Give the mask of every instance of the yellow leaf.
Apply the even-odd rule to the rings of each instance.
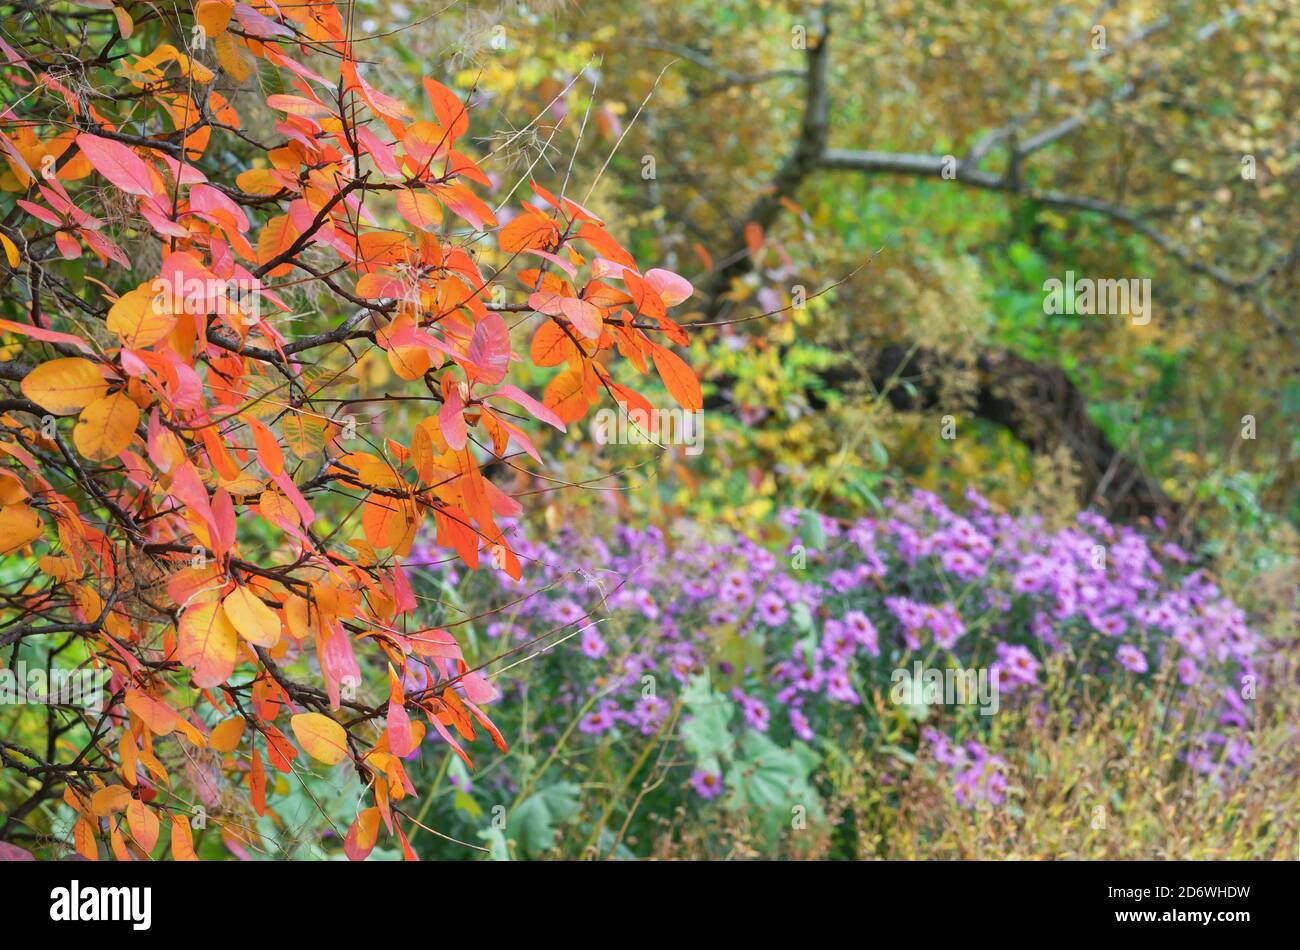
[[[290,634],[293,638],[300,641],[319,632],[319,612],[313,609],[306,598],[291,594],[286,598],[285,609],[285,616]]]
[[[167,337],[175,326],[176,318],[165,296],[155,294],[151,285],[146,283],[123,295],[110,309],[106,324],[109,331],[117,335],[123,346],[135,349],[147,347]]]
[[[79,412],[90,404],[103,398],[107,390],[107,383],[95,364],[85,358],[73,357],[52,360],[39,365],[23,378],[20,387],[26,397],[55,415],[66,415]]]
[[[340,724],[320,713],[302,713],[292,717],[291,724],[295,735],[304,751],[314,759],[328,765],[339,764],[348,754],[347,739],[346,732]]]
[[[214,44],[217,58],[223,69],[237,82],[242,83],[250,77],[254,70],[253,65],[249,60],[247,53],[228,31],[223,31],[216,39]]]
[[[97,817],[106,817],[127,807],[132,798],[130,790],[122,785],[112,785],[99,790],[91,797],[91,810]]]
[[[225,32],[231,18],[233,7],[233,0],[199,0],[195,7],[195,20],[203,29],[208,39],[215,40]]]
[[[323,421],[314,417],[297,414],[285,416],[281,421],[281,434],[286,445],[294,455],[301,459],[309,459],[319,454],[324,446],[325,438],[325,425]]]
[[[233,716],[216,725],[210,733],[208,742],[210,748],[220,752],[230,752],[237,748],[245,728],[246,722],[242,716]]]
[[[0,554],[8,554],[32,542],[41,535],[43,528],[42,520],[36,511],[23,503],[0,508]]]
[[[223,609],[227,618],[234,627],[248,642],[261,647],[273,648],[280,638],[281,626],[279,616],[259,598],[254,591],[245,587],[236,587],[224,600]]]
[[[114,458],[128,448],[135,435],[135,431],[140,419],[139,407],[121,391],[92,402],[83,409],[73,432],[73,440],[79,452],[90,461],[103,461]]]
[[[236,179],[236,184],[238,188],[247,193],[259,195],[268,195],[275,194],[283,189],[282,183],[271,169],[249,169],[239,174]]]
[[[0,232],[0,246],[3,246],[6,258],[11,267],[17,268],[20,262],[20,254],[14,242],[4,234]]]

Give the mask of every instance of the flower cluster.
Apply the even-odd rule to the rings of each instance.
[[[1237,768],[1247,760],[1250,745],[1232,735],[1248,724],[1238,685],[1249,675],[1258,644],[1242,613],[1176,545],[1156,545],[1138,531],[1085,512],[1066,530],[1049,530],[1040,520],[999,513],[972,492],[960,514],[931,493],[888,501],[881,515],[847,524],[807,512],[786,511],[777,518],[785,540],[778,552],[744,535],[706,536],[687,525],[670,541],[660,529],[619,526],[610,540],[580,541],[564,530],[547,544],[522,541],[519,554],[534,563],[522,582],[494,579],[489,597],[502,607],[485,631],[504,649],[549,632],[547,653],[538,658],[553,708],[583,713],[578,728],[588,736],[658,732],[671,712],[673,692],[703,673],[723,687],[739,712],[730,728],[770,734],[778,743],[830,735],[837,721],[887,692],[892,672],[919,660],[940,668],[983,669],[996,684],[1005,704],[1040,702],[1046,663],[1058,653],[1104,677],[1153,677],[1168,668],[1180,693],[1214,716],[1188,762],[1206,774]],[[973,740],[957,744],[932,729],[924,737],[935,761],[949,770],[959,800],[1000,802],[1006,765]],[[686,783],[706,800],[719,795],[721,776],[698,770]]]

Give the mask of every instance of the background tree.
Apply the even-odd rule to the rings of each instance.
[[[1125,517],[1163,516],[1183,531],[1234,506],[1257,505],[1295,517],[1296,443],[1286,421],[1297,406],[1295,302],[1297,251],[1287,223],[1295,216],[1295,84],[1281,64],[1294,57],[1300,37],[1283,1],[1221,5],[1194,1],[1085,7],[1020,3],[958,10],[948,3],[586,4],[580,12],[541,5],[522,20],[510,5],[488,4],[402,35],[413,50],[459,47],[463,71],[506,100],[540,102],[567,88],[556,142],[567,141],[590,93],[612,135],[628,135],[601,185],[669,259],[695,268],[711,342],[713,424],[764,417],[757,441],[728,428],[724,443],[764,449],[712,484],[722,500],[768,480],[776,494],[805,486],[850,508],[866,505],[886,470],[953,487],[971,480],[1007,501],[1022,497],[1051,469],[1076,504],[1091,502]],[[1043,313],[1043,281],[1067,272],[1152,279],[1155,316],[1149,325]],[[940,436],[948,415],[959,421],[956,442]],[[1255,439],[1241,437],[1247,414],[1256,421]],[[862,438],[841,440],[847,424]]]

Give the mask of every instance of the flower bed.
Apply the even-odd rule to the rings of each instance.
[[[486,621],[486,656],[526,644],[519,656],[546,650],[497,681],[507,691],[497,708],[507,730],[523,689],[543,705],[534,725],[541,737],[560,735],[576,717],[578,735],[632,749],[623,739],[677,730],[688,759],[675,787],[699,801],[765,807],[794,801],[818,806],[814,775],[819,740],[841,735],[844,721],[907,715],[913,752],[923,748],[948,777],[958,802],[1000,804],[1007,786],[1006,763],[979,741],[1002,708],[1031,709],[1040,704],[1047,665],[1106,684],[1165,683],[1170,714],[1190,731],[1183,762],[1216,779],[1245,766],[1251,750],[1245,737],[1258,643],[1242,613],[1180,549],[1086,512],[1064,531],[996,512],[973,493],[960,514],[929,493],[887,503],[881,516],[847,524],[791,510],[777,520],[785,541],[773,550],[749,538],[685,530],[671,543],[659,529],[618,527],[607,544],[562,532],[547,544],[524,542],[519,553],[533,565],[520,583],[484,578],[484,597],[500,610]],[[997,686],[979,700],[925,693],[916,672],[967,670]]]

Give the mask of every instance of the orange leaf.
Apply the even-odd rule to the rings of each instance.
[[[98,817],[106,817],[118,811],[124,810],[133,799],[130,789],[122,785],[112,785],[98,790],[91,798],[91,811]]]
[[[555,366],[565,362],[578,353],[577,347],[559,324],[552,320],[548,320],[537,329],[530,346],[530,358],[535,365],[541,367]]]
[[[178,861],[198,861],[194,848],[192,833],[188,819],[183,815],[174,812],[170,815],[172,824],[170,838],[172,859]]]
[[[344,852],[351,861],[363,861],[369,856],[377,841],[380,822],[380,810],[376,807],[371,807],[360,811],[349,829],[344,842]]]
[[[171,734],[177,727],[179,720],[179,714],[166,704],[139,690],[129,690],[125,698],[125,703],[129,711],[139,717],[154,735],[163,736]]]
[[[257,262],[263,265],[276,258],[290,248],[299,235],[286,214],[273,218],[267,222],[260,233],[257,244]],[[268,276],[279,276],[292,270],[288,263],[283,263],[268,272]]]
[[[19,549],[40,537],[43,531],[43,523],[38,513],[23,503],[0,508],[0,554],[7,554]]]
[[[303,750],[312,758],[327,765],[336,765],[348,756],[347,734],[340,724],[320,713],[302,713],[292,717],[291,724],[295,735]]]
[[[151,852],[158,840],[160,828],[159,820],[155,812],[139,799],[131,799],[126,808],[127,823],[132,836],[145,852]]]
[[[216,599],[191,606],[182,616],[178,630],[177,654],[180,662],[193,669],[193,681],[200,688],[211,688],[224,683],[234,671],[237,653],[237,633]]]
[[[702,393],[699,381],[695,374],[683,360],[666,347],[655,345],[651,352],[654,363],[666,387],[677,403],[690,412],[700,411],[703,406]]]
[[[586,414],[589,404],[586,394],[583,374],[567,369],[550,381],[544,392],[543,403],[554,412],[566,424],[579,420]]]
[[[442,223],[442,209],[438,201],[428,193],[409,190],[399,192],[396,198],[397,212],[409,223],[420,230],[433,231]]]
[[[558,228],[552,220],[539,214],[527,211],[518,215],[500,230],[498,237],[501,250],[507,253],[515,253],[527,249],[551,249],[558,240],[559,232]]]
[[[249,782],[252,804],[255,812],[259,815],[263,815],[266,810],[265,794],[266,790],[266,776],[259,752],[255,747],[251,755]]]
[[[274,433],[261,421],[247,414],[244,419],[251,429],[257,449],[259,462],[268,474],[274,476],[279,475],[284,469],[284,456],[280,445]]]

